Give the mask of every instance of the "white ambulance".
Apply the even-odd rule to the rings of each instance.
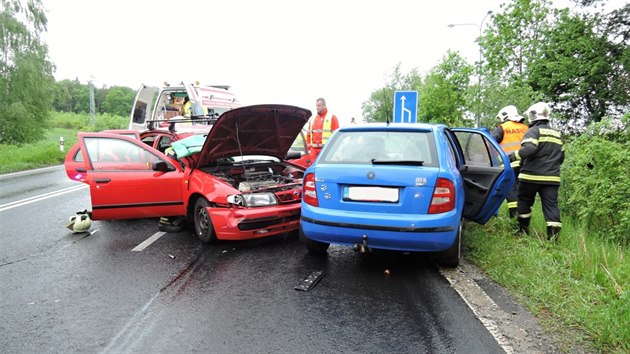
[[[179,85],[173,86],[166,82],[160,87],[156,86],[142,85],[138,91],[132,109],[128,129],[139,131],[144,131],[174,119],[179,120],[196,119],[200,121],[211,121],[224,112],[241,106],[233,92],[229,91],[229,86],[223,85],[201,85],[197,82],[193,84],[180,83]],[[191,102],[191,110],[190,115],[183,111],[186,99]]]

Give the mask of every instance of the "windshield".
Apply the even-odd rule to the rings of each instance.
[[[418,165],[438,167],[436,148],[432,132],[408,131],[339,131],[324,150],[318,163],[370,164],[375,163],[397,164],[396,163],[414,162]]]

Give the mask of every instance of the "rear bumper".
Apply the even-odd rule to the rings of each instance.
[[[294,204],[268,207],[242,209],[208,208],[216,234],[217,238],[221,240],[244,240],[265,237],[293,231],[295,231],[299,228],[300,206],[299,202]]]
[[[401,251],[424,252],[442,251],[450,247],[455,241],[461,220],[461,215],[454,211],[448,213],[433,215],[387,215],[381,214],[344,212],[342,218],[337,217],[333,214],[327,214],[319,208],[309,207],[302,208],[301,227],[304,235],[308,238],[316,241],[350,246],[363,243],[363,238],[367,236],[367,244],[369,248]]]

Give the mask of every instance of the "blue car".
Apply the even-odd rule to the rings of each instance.
[[[314,163],[305,172],[301,210],[300,238],[310,252],[325,253],[331,243],[350,246],[362,252],[378,249],[412,252],[438,252],[440,263],[455,268],[459,263],[463,217],[483,225],[495,214],[515,180],[508,158],[487,131],[469,128],[452,128],[439,124],[372,123],[342,128],[335,132]]]

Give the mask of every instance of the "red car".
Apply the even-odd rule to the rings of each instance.
[[[299,225],[300,207],[304,168],[285,159],[292,144],[311,115],[308,109],[285,105],[255,105],[233,109],[222,114],[210,131],[199,153],[177,159],[171,157],[137,139],[118,134],[102,133],[79,133],[79,142],[69,150],[65,162],[68,178],[89,184],[92,207],[91,216],[95,220],[182,216],[194,224],[195,234],[205,243],[221,240],[244,240],[297,231]]]

